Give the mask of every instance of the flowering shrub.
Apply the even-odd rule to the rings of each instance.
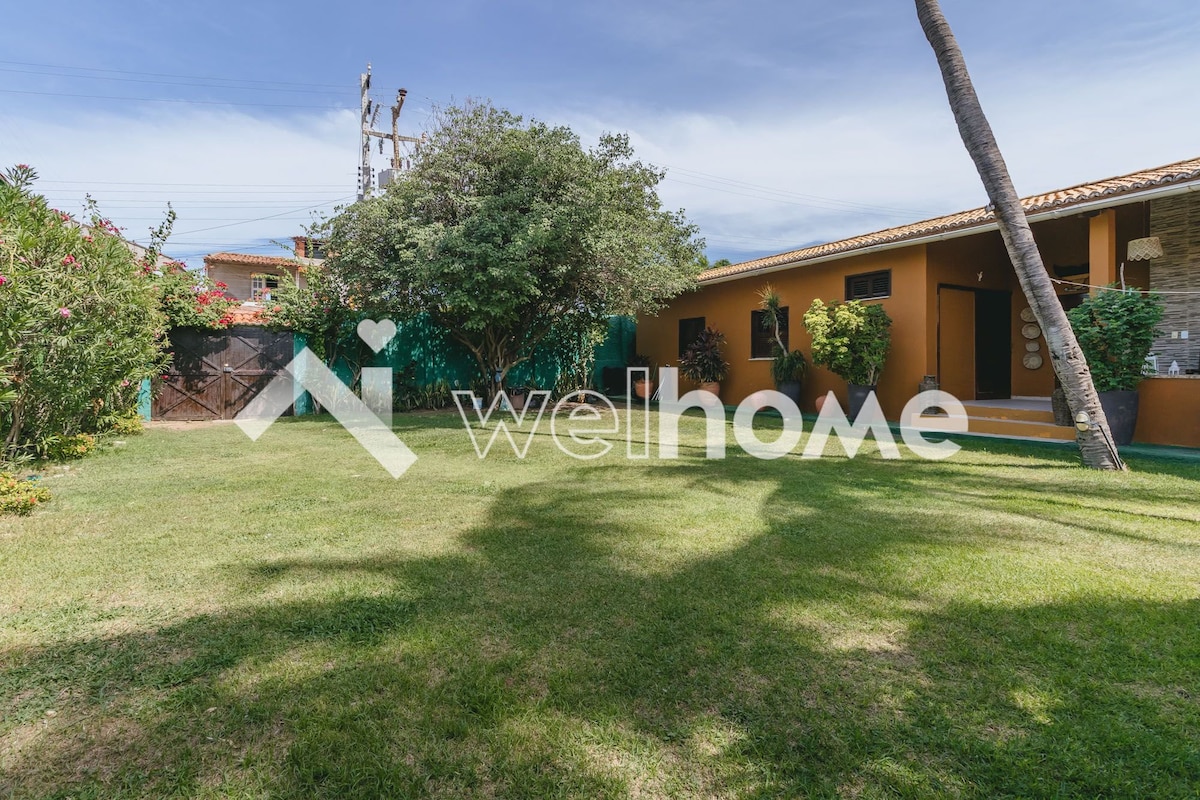
[[[96,437],[86,433],[59,435],[53,434],[40,439],[37,445],[38,456],[46,460],[57,461],[75,460],[84,457],[96,447]]]
[[[144,430],[144,424],[141,416],[135,411],[128,411],[120,414],[104,416],[99,420],[98,431],[117,436],[133,436],[142,434]]]
[[[239,303],[224,294],[227,287],[224,283],[214,283],[205,276],[192,272],[179,262],[170,262],[160,267],[150,264],[143,264],[143,270],[155,277],[161,305],[171,327],[186,327],[210,329],[227,328],[231,322],[229,311]]]
[[[0,515],[27,515],[39,505],[49,501],[51,497],[49,490],[44,487],[35,479],[20,479],[8,473],[0,473]]]
[[[90,222],[84,227],[69,215],[49,207],[45,199],[30,191],[36,172],[24,165],[0,173],[0,366],[0,375],[6,375],[7,401],[0,400],[0,461],[47,452],[56,441],[71,441],[78,450],[77,434],[97,431],[100,418],[135,409],[141,379],[161,373],[166,359],[163,345],[168,320],[159,306],[157,285],[112,224],[89,205]],[[158,258],[153,245],[147,262]]]

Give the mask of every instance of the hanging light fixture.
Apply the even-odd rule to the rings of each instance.
[[[1150,260],[1164,256],[1160,238],[1156,236],[1145,237],[1128,241],[1127,257],[1128,261]]]

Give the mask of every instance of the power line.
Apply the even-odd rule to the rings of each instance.
[[[261,188],[270,187],[303,188],[321,187],[332,188],[342,188],[346,184],[234,184],[212,183],[167,183],[124,181],[68,181],[39,179],[38,183],[79,185],[85,187],[93,185],[153,186],[175,187],[180,186],[224,187],[229,188]],[[352,173],[345,173],[349,176]]]
[[[245,220],[240,222],[236,222],[189,231],[181,232],[174,235],[184,236],[207,231],[225,228],[248,223],[268,220],[286,216],[288,214],[298,213],[315,210],[325,206],[354,199],[354,196],[348,196],[338,199],[303,208],[294,209],[289,211],[278,214]]]
[[[195,82],[145,79],[99,75],[59,73],[51,73],[35,70],[25,70],[6,67],[0,67],[0,72],[37,75],[48,78],[58,78],[81,79],[159,85],[227,89],[243,91],[279,92],[306,94],[346,94],[346,90],[322,89],[302,89],[265,86],[238,86]]]
[[[0,60],[0,64],[31,67],[110,73],[117,74],[186,79],[195,80],[214,80],[219,81],[304,87],[317,87],[346,90],[341,84],[327,84],[272,81],[238,78],[226,78],[215,76],[200,76],[118,70],[105,68],[73,66]]]
[[[336,194],[346,189],[342,184],[335,189],[315,190],[274,190],[254,191],[240,190],[234,193],[244,195],[248,194],[259,195],[285,195],[289,194],[316,195]],[[227,194],[232,192],[212,189],[192,190],[174,189],[170,194]],[[110,189],[106,189],[104,194],[157,194],[157,190]]]
[[[663,164],[670,170],[687,173],[689,177],[718,182],[735,188],[740,188],[812,201],[817,204],[830,204],[891,214],[910,216],[928,214],[928,212],[919,210],[867,204],[827,197],[806,194],[757,184],[689,169]],[[669,171],[666,179],[716,191],[725,191],[719,187],[691,184],[671,176]]]
[[[250,103],[227,101],[190,100],[170,98],[155,98],[64,93],[8,89],[0,89],[0,93],[47,96],[90,99],[147,102],[162,102],[209,105],[226,106],[237,106],[263,108],[300,108],[326,110],[355,110],[344,106],[320,106],[300,104]]]

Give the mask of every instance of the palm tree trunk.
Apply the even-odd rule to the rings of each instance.
[[[972,84],[961,52],[937,0],[915,0],[918,17],[924,32],[935,53],[942,74],[951,108],[964,144],[978,171],[995,212],[1000,231],[1024,293],[1045,336],[1052,365],[1063,387],[1073,416],[1083,412],[1091,423],[1087,430],[1076,433],[1084,466],[1108,470],[1126,470],[1116,449],[1087,364],[1049,277],[1003,158]]]

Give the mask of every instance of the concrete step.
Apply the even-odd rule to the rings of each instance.
[[[984,405],[968,402],[963,403],[969,417],[985,419],[1054,423],[1053,410],[1036,408],[1026,408]]]
[[[1032,438],[1062,441],[1075,441],[1075,428],[1058,426],[1053,423],[1051,414],[1050,421],[996,418],[992,417],[975,417],[968,406],[968,432],[1018,438]]]

